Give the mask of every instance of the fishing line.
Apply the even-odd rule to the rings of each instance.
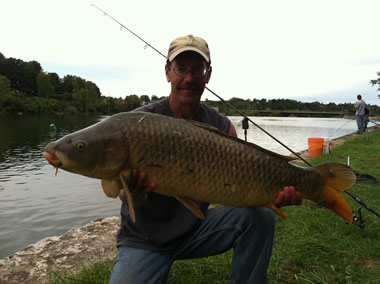
[[[380,126],[380,124],[372,120],[369,120],[369,122],[370,122],[379,126]]]
[[[350,120],[346,120],[348,121],[344,123],[341,127],[336,130],[331,134],[328,136],[328,139],[330,139],[330,137],[337,133],[339,131],[350,122],[353,122]]]
[[[260,126],[254,122],[241,111],[225,100],[216,93],[210,89],[206,85],[205,89],[218,98],[222,102],[227,105],[251,123],[273,139],[305,163],[311,167],[313,167],[313,165],[291,149]],[[125,29],[140,40],[145,44],[144,48],[145,50],[148,46],[151,48],[167,60],[167,57],[157,49],[135,33],[102,9],[94,4],[90,5],[102,12],[104,16],[108,17],[119,25],[121,30]],[[380,215],[357,197],[350,193],[346,190],[343,191],[346,193],[362,206],[380,218]]]

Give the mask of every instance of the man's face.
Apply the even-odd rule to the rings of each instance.
[[[208,70],[208,65],[202,56],[197,53],[189,51],[190,52],[184,52],[180,54],[171,62],[170,67],[166,66],[165,68],[167,80],[171,83],[171,95],[173,96],[182,103],[188,103],[199,102],[205,87],[209,80],[211,73],[211,68]]]

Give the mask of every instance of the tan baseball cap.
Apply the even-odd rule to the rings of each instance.
[[[210,62],[210,53],[207,42],[203,39],[202,38],[191,35],[181,37],[177,38],[172,41],[169,47],[167,59],[171,61],[178,55],[183,52],[188,51],[193,51],[198,53],[208,62]]]

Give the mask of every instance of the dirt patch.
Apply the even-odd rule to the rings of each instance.
[[[358,260],[360,266],[364,267],[368,268],[366,267],[370,267],[379,268],[380,270],[380,265],[376,260],[363,258],[364,257],[359,257]]]

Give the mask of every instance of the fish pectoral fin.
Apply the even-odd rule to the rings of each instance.
[[[203,213],[198,207],[196,203],[184,197],[176,196],[174,197],[179,201],[187,208],[197,217],[201,219],[204,219],[205,217]]]
[[[286,220],[289,218],[276,206],[273,202],[268,204],[267,204],[264,206],[272,210],[279,215],[282,219]]]
[[[125,176],[121,174],[119,175],[120,179],[123,185],[124,190],[126,194],[128,207],[131,220],[135,223],[136,221],[134,206],[133,196],[132,195],[128,187],[127,181]]]
[[[106,180],[102,179],[101,182],[102,187],[104,192],[106,196],[112,198],[116,198],[118,195],[119,197],[120,190],[120,186],[118,182],[113,180]]]

